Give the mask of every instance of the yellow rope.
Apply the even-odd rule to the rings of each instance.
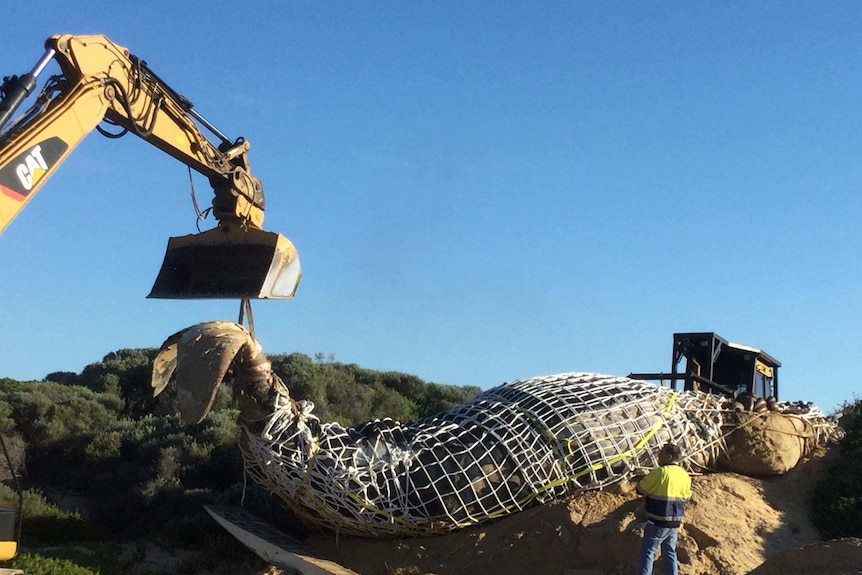
[[[609,460],[607,464],[612,465],[634,455],[643,448],[667,420],[667,416],[670,412],[678,396],[678,392],[674,392],[671,397],[662,413],[660,421],[655,422],[645,436],[631,449]],[[543,492],[563,484],[567,482],[575,480],[587,474],[601,469],[605,467],[605,463],[603,462],[594,465],[578,473],[564,477],[540,488],[539,492]]]
[[[358,494],[351,492],[347,495],[364,508],[375,513],[385,517],[392,522],[410,526],[411,523],[373,505],[359,496]]]

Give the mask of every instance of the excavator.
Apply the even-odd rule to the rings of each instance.
[[[230,140],[192,108],[193,104],[156,75],[145,62],[103,36],[54,35],[46,41],[45,52],[29,73],[4,78],[0,91],[0,234],[30,201],[87,134],[95,130],[113,139],[130,132],[207,177],[214,193],[211,212],[219,224],[213,230],[170,239],[162,266],[149,297],[175,299],[252,299],[293,297],[301,277],[298,253],[287,237],[261,230],[265,206],[262,182],[252,174],[248,162],[249,142],[242,138]],[[38,78],[53,60],[59,65],[61,73],[48,78],[32,106],[18,118],[11,118],[38,85]],[[200,132],[203,126],[212,136],[212,140]]]
[[[0,234],[23,209],[85,137],[94,130],[110,138],[118,138],[130,132],[189,167],[207,178],[213,192],[212,207],[202,212],[194,201],[199,220],[211,212],[218,225],[207,231],[169,238],[164,260],[148,297],[174,299],[240,299],[240,320],[245,312],[251,315],[250,300],[293,298],[302,276],[297,250],[285,236],[262,230],[265,206],[263,188],[259,179],[252,174],[248,160],[249,142],[242,138],[230,139],[198,113],[190,101],[161,79],[144,61],[102,35],[54,35],[45,41],[45,51],[28,74],[4,77],[0,90]],[[0,508],[0,562],[16,556],[20,538],[21,500],[19,487],[18,509]],[[42,81],[50,65],[60,71]],[[11,468],[5,439],[1,445]],[[36,100],[26,107],[34,94]]]

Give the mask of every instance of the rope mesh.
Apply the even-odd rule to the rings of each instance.
[[[306,523],[341,533],[368,536],[401,536],[440,533],[505,515],[551,499],[608,486],[627,477],[631,470],[658,465],[655,456],[662,444],[673,441],[682,447],[688,469],[702,470],[716,461],[722,449],[723,399],[703,392],[678,392],[642,381],[585,373],[571,373],[510,382],[484,392],[472,400],[441,413],[406,425],[386,418],[347,429],[336,423],[320,423],[313,413],[313,403],[279,395],[275,410],[260,433],[247,428],[241,445],[248,474],[276,495]]]

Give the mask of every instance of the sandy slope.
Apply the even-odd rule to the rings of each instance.
[[[380,541],[318,535],[306,542],[311,554],[336,562],[362,575],[405,575],[409,574],[468,575],[487,573],[514,575],[533,573],[572,575],[609,575],[633,573],[640,536],[642,504],[629,483],[610,490],[594,492],[534,508],[494,522],[447,535],[425,538]],[[780,552],[819,542],[819,535],[808,518],[809,504],[808,495],[829,453],[820,452],[783,476],[757,479],[730,473],[714,473],[693,478],[693,495],[678,546],[683,575],[745,575],[762,565],[769,557],[775,556],[776,570],[766,570],[771,565],[764,565],[756,574],[824,573],[862,573],[862,545],[854,540],[810,547],[804,551],[807,564]],[[843,561],[843,567],[832,565],[825,571],[818,565],[830,557]],[[280,572],[272,567],[270,575]]]
[[[309,554],[336,563],[359,575],[476,575],[490,573],[497,575],[629,575],[633,572],[641,535],[643,503],[629,482],[608,490],[592,492],[531,509],[499,520],[446,535],[426,538],[377,540],[315,535],[306,542]],[[862,575],[862,539],[846,539],[823,542],[809,519],[811,490],[830,458],[838,456],[837,448],[829,452],[822,450],[782,476],[758,479],[731,473],[715,473],[693,477],[693,495],[677,546],[683,575]],[[231,575],[291,575],[257,560],[245,567],[231,566]],[[224,575],[225,571],[197,573],[197,575]],[[655,574],[663,572],[657,563]]]

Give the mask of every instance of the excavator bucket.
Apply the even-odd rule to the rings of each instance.
[[[279,234],[252,228],[223,224],[216,228],[202,233],[170,238],[163,264],[148,298],[177,299],[242,299],[293,298],[301,278],[301,269],[297,250],[287,238]]]

